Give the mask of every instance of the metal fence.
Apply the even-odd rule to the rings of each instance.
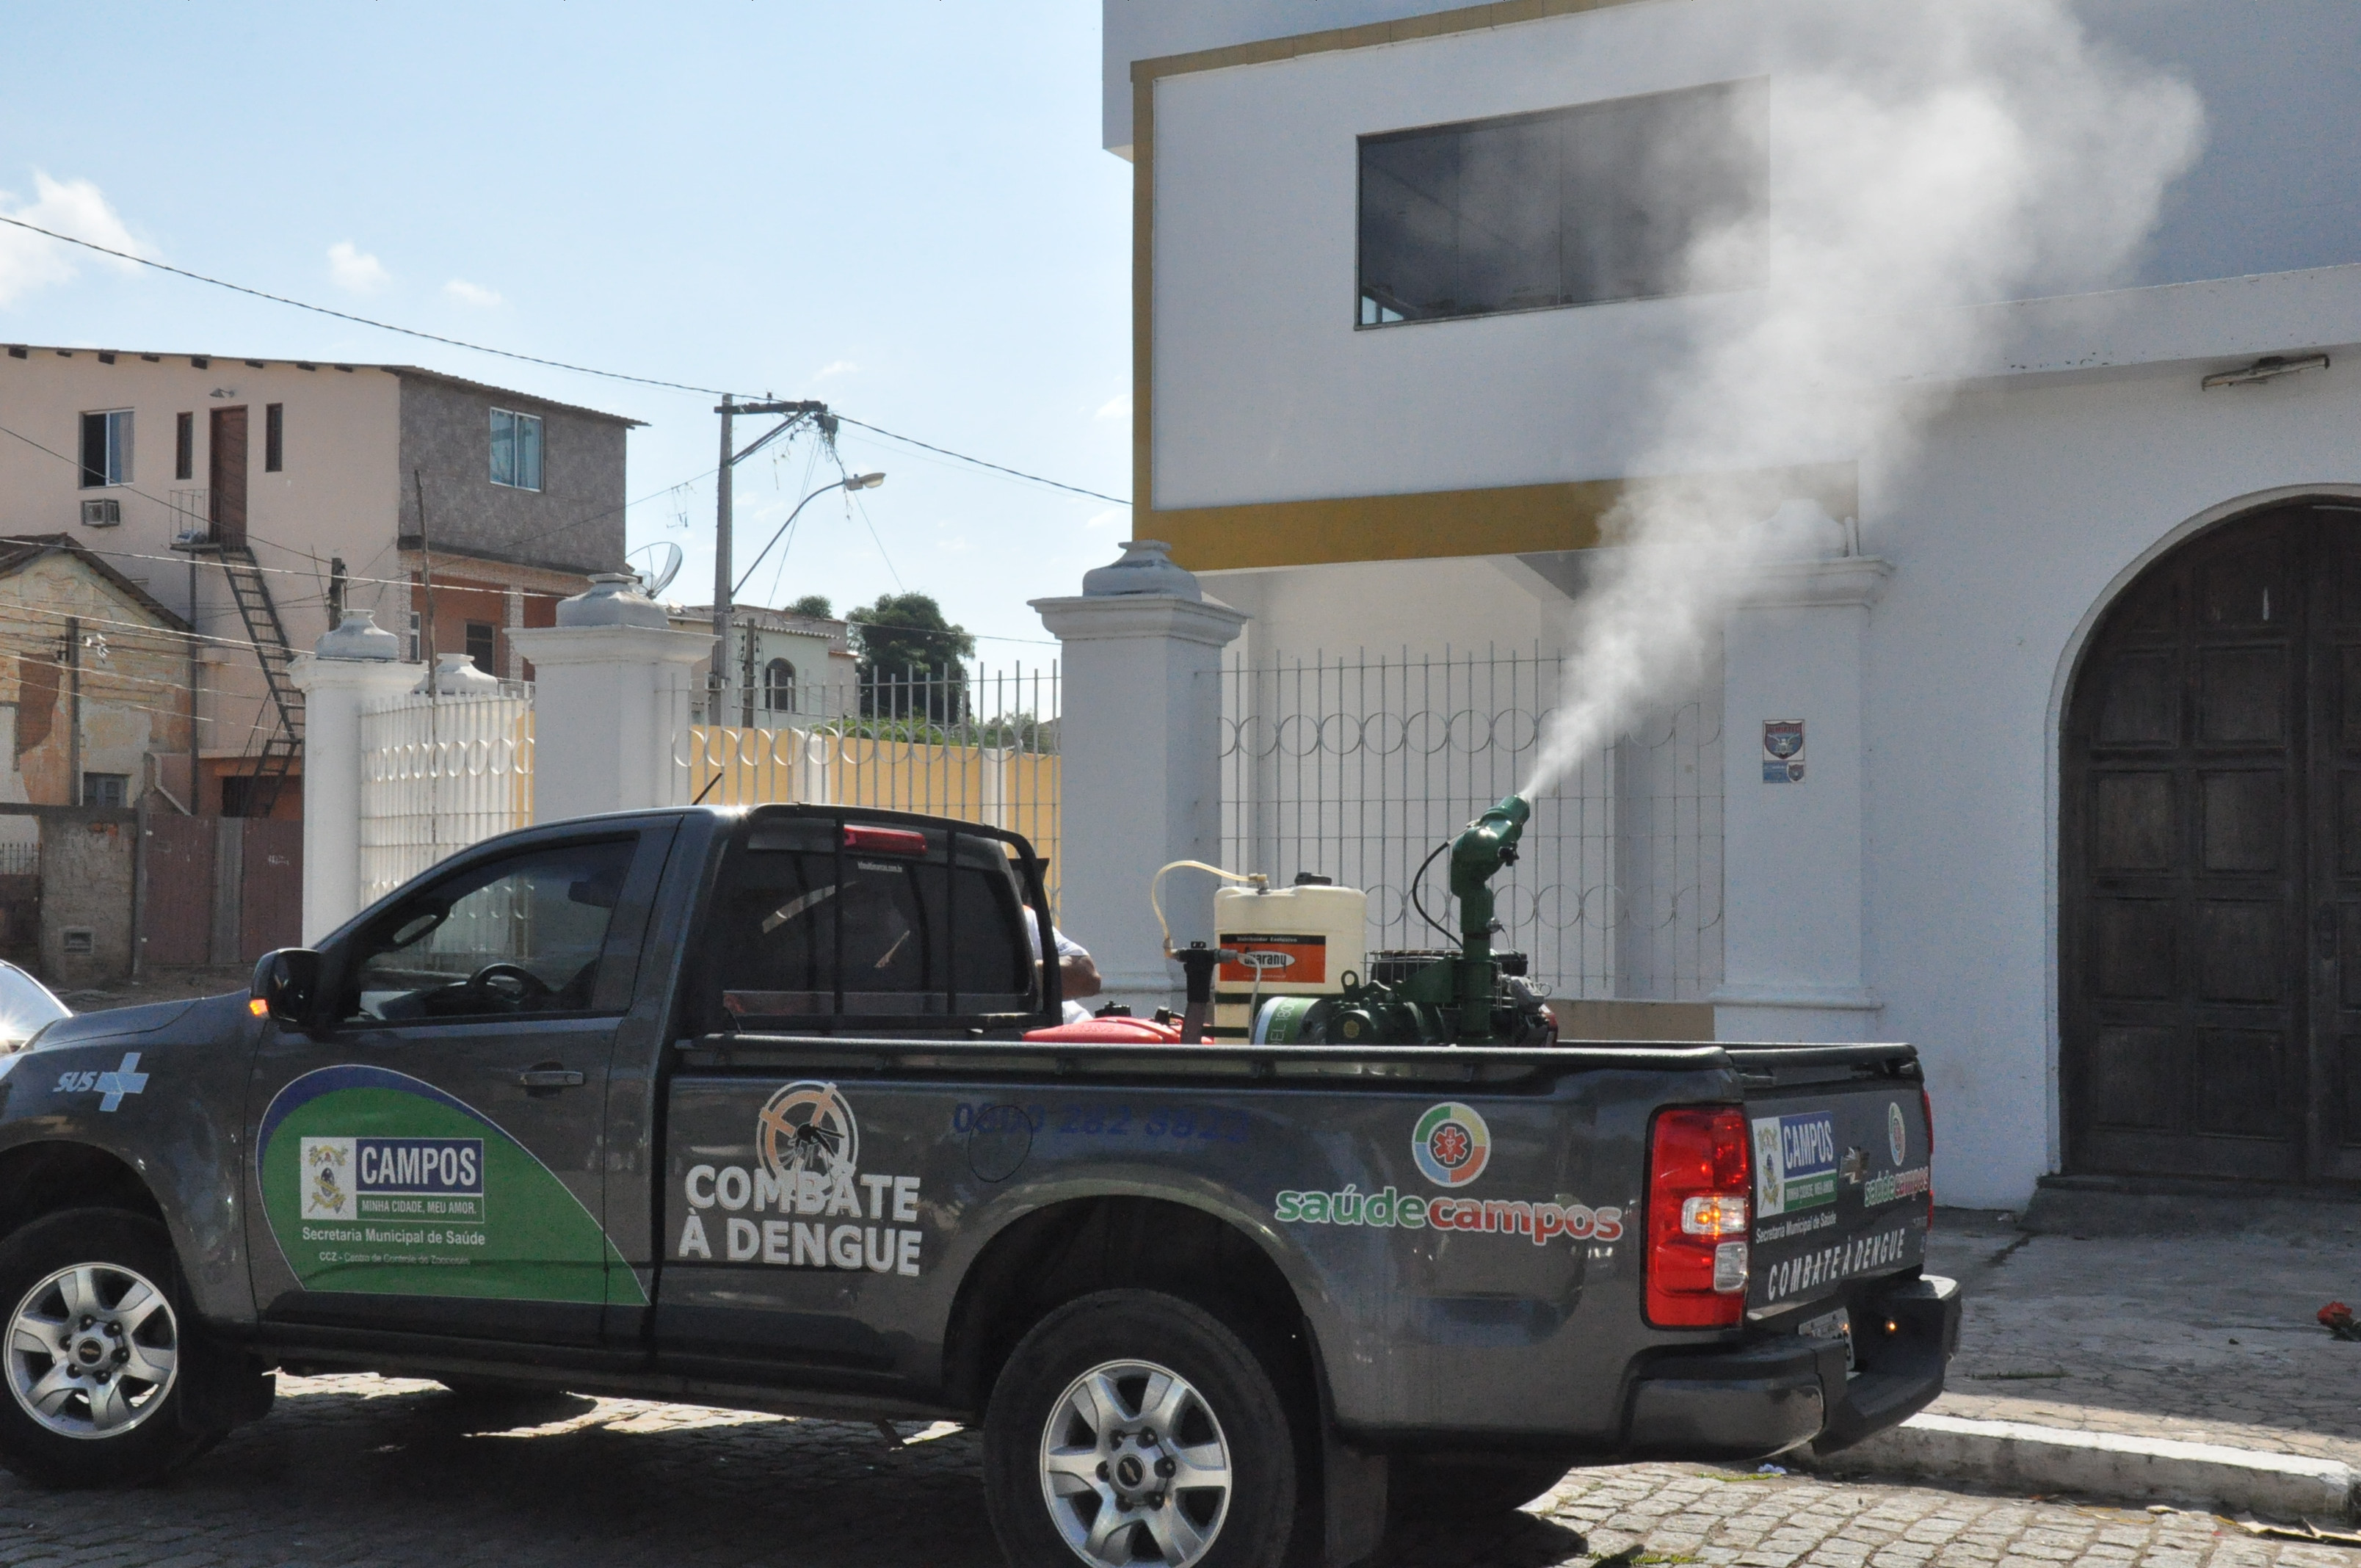
[[[1223,854],[1232,869],[1266,872],[1278,885],[1306,871],[1367,890],[1369,948],[1432,948],[1455,942],[1456,912],[1439,865],[1424,878],[1419,897],[1441,930],[1417,912],[1411,882],[1434,847],[1491,803],[1527,785],[1544,734],[1575,672],[1561,654],[1487,652],[1479,655],[1325,658],[1228,664],[1222,673]],[[1536,795],[1517,864],[1496,882],[1501,947],[1526,952],[1535,979],[1556,997],[1698,1001],[1720,982],[1722,964],[1722,729],[1719,683],[1663,706]]]
[[[674,726],[674,762],[680,773],[679,799],[719,806],[794,803],[852,806],[943,816],[1000,827],[1022,834],[1049,862],[1049,891],[1054,905],[1058,891],[1061,765],[1058,741],[1059,672],[1053,662],[1044,666],[959,667],[879,676],[838,685],[800,685],[789,708],[775,707],[777,692],[730,687],[689,695]],[[758,723],[737,722],[752,712]]]
[[[371,902],[454,852],[533,821],[533,688],[524,683],[504,683],[500,694],[478,696],[409,695],[364,703],[360,725],[363,754],[360,861],[362,903]]]

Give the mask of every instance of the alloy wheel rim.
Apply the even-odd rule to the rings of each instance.
[[[1075,1378],[1053,1405],[1039,1444],[1039,1466],[1044,1499],[1059,1534],[1083,1563],[1113,1568],[1136,1563],[1190,1568],[1210,1552],[1224,1522],[1234,1485],[1231,1449],[1211,1406],[1190,1382],[1168,1367],[1142,1360],[1101,1363]]]
[[[19,1406],[41,1427],[57,1435],[83,1440],[115,1438],[134,1430],[163,1406],[177,1378],[179,1343],[176,1314],[163,1290],[137,1271],[115,1264],[78,1264],[54,1272],[32,1288],[17,1305],[10,1324],[6,1367],[8,1386]]]

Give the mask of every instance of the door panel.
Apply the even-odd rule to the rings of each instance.
[[[213,410],[209,428],[209,508],[214,543],[239,545],[247,543],[247,408],[242,406]]]
[[[2275,1179],[2361,1179],[2361,511],[2301,504],[2229,523],[2162,558],[2111,609],[2077,678],[2067,711],[2060,927],[2068,1164],[2072,1170]]]
[[[636,935],[615,917],[641,842],[628,831],[594,839],[549,841],[465,865],[399,902],[325,960],[332,1024],[316,1034],[272,1029],[259,1049],[248,1102],[257,1173],[248,1208],[257,1294],[269,1319],[555,1343],[595,1344],[609,1298],[645,1294],[604,1233],[605,1095],[620,1014],[630,1001]]]

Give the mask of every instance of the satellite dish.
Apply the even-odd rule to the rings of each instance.
[[[628,554],[626,563],[641,580],[643,593],[653,598],[671,584],[683,565],[684,554],[679,544],[672,542],[659,542],[642,546]]]

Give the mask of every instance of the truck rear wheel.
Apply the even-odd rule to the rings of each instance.
[[[74,1487],[156,1479],[199,1454],[220,1435],[186,1425],[189,1316],[168,1235],[153,1220],[115,1210],[85,1209],[56,1213],[32,1223],[0,1243],[0,1301],[9,1311],[4,1367],[9,1397],[0,1399],[0,1464],[38,1485]]]
[[[1551,1489],[1575,1464],[1576,1455],[1566,1453],[1518,1454],[1471,1453],[1393,1455],[1389,1467],[1389,1510],[1393,1518],[1406,1523],[1437,1520],[1471,1520],[1509,1513]]]
[[[987,1506],[1002,1546],[1012,1562],[1030,1565],[1076,1561],[1092,1565],[1160,1563],[1171,1568],[1275,1568],[1285,1557],[1298,1500],[1294,1443],[1286,1403],[1267,1363],[1238,1332],[1200,1308],[1159,1291],[1117,1288],[1083,1297],[1047,1315],[1016,1346],[993,1388],[983,1431]]]

